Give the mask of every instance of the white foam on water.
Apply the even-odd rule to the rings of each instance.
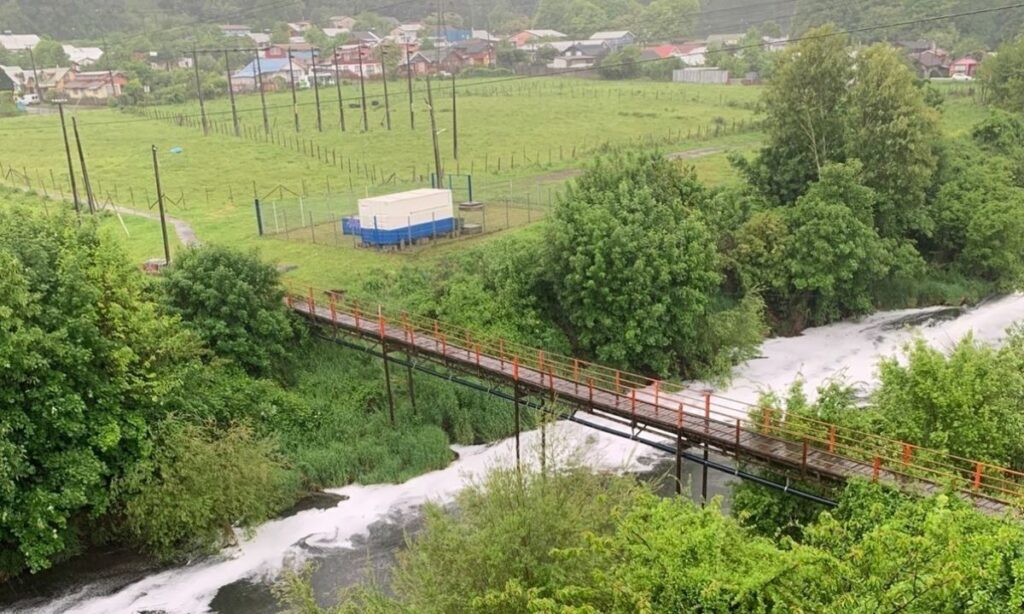
[[[877,384],[877,365],[882,358],[902,357],[904,347],[917,336],[937,348],[947,350],[969,333],[983,343],[997,344],[1003,339],[1008,328],[1024,319],[1024,295],[1016,294],[991,301],[966,311],[954,319],[935,318],[918,325],[901,326],[902,322],[931,314],[938,316],[946,307],[881,312],[858,320],[809,329],[798,337],[770,339],[763,344],[759,357],[738,367],[730,385],[715,394],[747,403],[756,403],[761,393],[768,390],[783,392],[797,379],[805,380],[805,391],[813,398],[818,387],[836,378],[844,379],[865,394]]]
[[[88,588],[50,602],[34,611],[40,613],[108,614],[112,612],[163,611],[174,614],[204,612],[221,587],[244,578],[274,577],[287,565],[293,565],[307,556],[304,544],[329,548],[342,548],[350,545],[353,537],[366,533],[370,525],[386,517],[390,512],[407,510],[428,502],[447,503],[470,482],[495,467],[510,467],[515,465],[514,438],[486,446],[454,447],[460,457],[447,468],[422,475],[402,484],[352,485],[328,491],[350,498],[329,509],[304,511],[287,518],[268,522],[260,526],[252,537],[208,561],[169,570],[149,576],[110,595],[88,597]],[[599,469],[621,471],[636,471],[646,467],[645,462],[657,454],[640,444],[568,422],[561,422],[547,427],[548,456],[557,459],[580,454],[588,465]],[[520,440],[525,463],[536,464],[541,435],[538,430],[523,433]]]
[[[461,458],[445,469],[429,473],[397,485],[348,486],[330,491],[350,498],[327,510],[309,510],[261,525],[250,539],[212,559],[150,576],[107,596],[90,596],[89,587],[51,602],[34,611],[41,613],[69,612],[83,614],[156,610],[173,614],[203,612],[221,587],[241,579],[276,576],[283,568],[307,556],[303,544],[341,548],[391,512],[411,509],[428,501],[447,503],[470,481],[483,475],[489,468],[514,465],[514,442],[510,439],[488,446],[455,447]],[[998,343],[1010,326],[1024,318],[1024,295],[1012,295],[972,309],[952,320],[934,319],[918,326],[900,326],[906,320],[940,314],[942,307],[880,313],[859,320],[810,329],[797,337],[766,340],[760,357],[738,367],[731,385],[715,394],[749,403],[755,403],[763,390],[783,391],[797,378],[805,380],[808,394],[832,378],[842,377],[867,391],[875,384],[878,359],[896,355],[916,334],[937,347],[948,348],[971,331],[980,342]],[[565,421],[548,427],[549,443],[563,455],[586,446],[588,462],[597,469],[635,471],[645,468],[640,456],[656,457],[649,447]],[[522,448],[527,451],[539,447],[539,430],[522,434]],[[588,420],[606,425],[611,424],[588,415]]]

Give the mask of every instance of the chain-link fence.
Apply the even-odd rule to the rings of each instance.
[[[408,225],[396,224],[407,229],[408,238],[403,237],[392,247],[375,246],[367,249],[386,249],[410,253],[444,242],[466,240],[526,226],[543,219],[549,214],[566,180],[575,175],[573,170],[541,177],[477,184],[466,174],[446,180],[443,187],[452,189],[454,206],[455,224],[440,222],[429,225],[414,237],[411,221]],[[357,218],[359,199],[430,186],[407,184],[396,187],[386,186],[371,190],[365,187],[361,194],[351,190],[314,193],[304,193],[281,185],[261,194],[254,207],[256,217],[255,230],[263,236],[281,240],[299,241],[331,246],[362,247]]]

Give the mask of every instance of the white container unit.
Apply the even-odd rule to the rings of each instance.
[[[410,191],[361,199],[358,201],[360,233],[364,244],[377,245],[395,245],[425,237],[434,237],[451,233],[455,228],[454,210],[451,190],[442,189],[419,189]]]

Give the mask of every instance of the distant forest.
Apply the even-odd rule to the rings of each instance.
[[[259,28],[271,28],[276,22],[306,19],[323,24],[329,16],[377,13],[403,21],[422,20],[437,11],[437,2],[381,0],[0,0],[0,31],[30,32],[65,40],[93,40],[117,33],[157,32],[171,26],[240,23]],[[785,31],[795,35],[810,26],[832,21],[845,30],[913,20],[931,16],[1005,5],[1006,0],[858,0],[850,3],[833,0],[700,0],[701,15],[692,28],[693,35],[742,32],[771,20]],[[647,3],[658,2],[685,12],[696,0],[477,0],[451,0],[444,3],[445,14],[452,14],[456,24],[500,31],[532,26],[551,27],[550,21],[564,21],[586,16],[587,26],[626,28]],[[992,48],[1016,35],[1024,24],[1024,10],[1018,9],[981,15],[867,32],[864,39],[930,38],[946,46]]]

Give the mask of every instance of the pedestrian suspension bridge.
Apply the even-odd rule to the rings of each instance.
[[[759,407],[572,358],[554,355],[499,339],[479,337],[466,330],[405,313],[392,313],[377,305],[370,310],[356,302],[342,300],[335,292],[287,291],[286,304],[334,338],[369,351],[378,349],[383,361],[392,419],[394,415],[389,362],[407,365],[412,395],[412,366],[430,363],[513,391],[508,397],[515,406],[516,452],[519,456],[520,406],[566,409],[568,419],[583,411],[630,428],[629,436],[675,453],[677,489],[684,455],[701,463],[701,459],[683,451],[689,446],[702,447],[705,476],[708,466],[756,480],[757,476],[740,471],[741,463],[755,463],[786,475],[834,483],[859,478],[890,484],[910,493],[929,495],[952,488],[982,511],[1001,513],[1016,509],[1024,498],[1024,473],[784,412],[768,407]],[[708,461],[709,448],[736,460],[735,468]],[[804,493],[810,499],[829,500]]]

